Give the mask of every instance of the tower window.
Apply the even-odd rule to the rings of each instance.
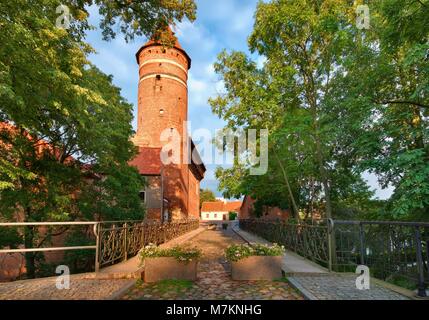
[[[156,75],[156,80],[161,80],[161,75]]]
[[[140,191],[139,196],[142,202],[145,203],[146,203],[146,192],[144,191]]]

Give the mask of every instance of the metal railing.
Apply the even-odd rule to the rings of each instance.
[[[380,279],[400,284],[413,289],[417,286],[418,296],[426,297],[426,288],[429,283],[429,223],[385,221],[353,221],[335,220],[333,229],[335,233],[336,268],[340,271],[352,271],[358,265],[365,265],[369,267],[373,276]]]
[[[5,227],[62,227],[83,226],[92,227],[94,245],[78,246],[46,247],[20,248],[14,249],[0,249],[0,254],[7,254],[37,252],[63,251],[82,250],[95,250],[95,259],[94,268],[97,273],[101,267],[111,265],[126,260],[130,257],[136,255],[141,248],[149,243],[153,243],[158,245],[164,243],[191,231],[199,227],[199,220],[184,220],[163,224],[144,221],[115,221],[97,222],[93,221],[89,222],[44,222],[0,223],[0,228]]]
[[[158,245],[169,241],[198,228],[199,226],[199,220],[182,220],[163,224],[157,223],[138,222],[130,223],[129,222],[112,224],[108,227],[101,226],[98,230],[97,239],[96,266],[96,270],[102,267],[114,264],[120,261],[126,260],[130,257],[136,255],[141,248],[151,243]]]
[[[360,221],[326,220],[295,224],[286,222],[249,219],[240,221],[240,228],[256,234],[270,241],[284,245],[287,249],[291,250],[332,270],[342,272],[354,272],[357,265],[365,265],[370,268],[372,276],[387,281],[413,289],[417,288],[418,296],[426,296],[426,291],[429,281],[429,223],[385,221]]]
[[[306,258],[322,265],[328,267],[330,259],[330,255],[328,236],[329,238],[328,227],[325,222],[312,224],[295,224],[282,221],[275,221],[258,219],[248,219],[246,220],[239,220],[239,224],[242,229],[256,234],[271,242],[283,245],[288,249],[297,253]]]

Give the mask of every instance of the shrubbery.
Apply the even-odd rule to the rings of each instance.
[[[149,244],[149,245],[140,250],[139,255],[143,262],[145,258],[168,257],[174,257],[177,261],[182,262],[188,263],[194,260],[198,260],[201,256],[201,250],[197,248],[193,248],[177,246],[170,248],[163,249],[153,244]]]
[[[227,248],[225,252],[225,255],[228,261],[238,261],[245,258],[252,256],[280,256],[284,254],[285,250],[284,246],[279,246],[277,243],[272,246],[257,244],[250,245],[246,244],[241,244],[239,245],[232,245]]]

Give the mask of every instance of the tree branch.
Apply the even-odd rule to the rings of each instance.
[[[381,104],[409,104],[417,106],[422,108],[429,109],[429,105],[426,105],[418,102],[406,100],[385,100],[381,101],[373,101],[374,103]]]

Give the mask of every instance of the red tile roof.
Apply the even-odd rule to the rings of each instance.
[[[171,29],[170,26],[167,26],[167,31],[175,41],[175,43],[173,47],[182,52],[185,56],[188,62],[188,67],[190,70],[191,64],[191,59],[184,49],[183,49],[174,33]],[[140,48],[136,54],[137,63],[139,64],[139,56],[141,51],[146,48],[152,46],[157,46],[161,45],[160,41],[156,39],[157,34],[154,34],[150,40],[144,45]]]
[[[240,209],[242,205],[242,202],[240,201],[236,201],[232,202],[229,202],[225,204],[226,211],[231,212],[238,212]]]
[[[139,153],[129,164],[136,167],[141,175],[161,175],[161,169],[162,165],[160,156],[161,148],[157,148],[139,147]]]
[[[224,211],[224,203],[220,201],[216,201],[214,202],[203,202],[201,211],[204,212],[212,212],[217,211],[215,212],[220,212]]]
[[[229,202],[225,203],[221,201],[216,201],[214,202],[203,202],[201,211],[204,212],[227,212],[234,211],[238,212],[240,208],[242,203],[241,201]]]

